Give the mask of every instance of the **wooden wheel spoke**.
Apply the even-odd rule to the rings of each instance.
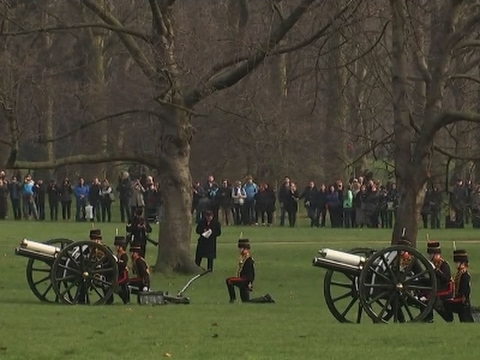
[[[43,297],[45,298],[49,291],[52,289],[53,285],[51,282],[48,287],[46,289],[42,294],[42,298]]]
[[[68,292],[75,286],[78,285],[81,280],[76,280],[78,281],[73,282],[69,285],[67,286],[65,283],[66,288],[67,289],[65,289],[61,292],[60,293],[60,294],[62,297]],[[78,288],[80,287],[77,287],[77,291],[78,293]]]
[[[66,253],[66,254],[68,258],[77,268],[77,269],[81,270],[81,268],[77,262],[77,261],[68,250]]]
[[[427,307],[427,304],[421,301],[409,293],[408,292],[406,293],[407,295],[410,299],[411,300],[416,304],[421,307]]]
[[[338,301],[352,296],[352,291],[350,291],[346,293],[335,298],[332,298],[332,300],[334,303]]]
[[[91,274],[102,274],[106,273],[113,272],[114,269],[110,267],[109,268],[105,268],[95,269],[91,271]]]
[[[99,291],[97,288],[97,287],[92,281],[92,288],[101,299],[103,296]]]
[[[407,302],[403,296],[400,297],[400,298],[402,301],[404,305],[403,306],[403,307],[406,311],[410,319],[410,321],[412,321],[414,317],[411,311],[410,310],[409,306]]]
[[[371,271],[378,276],[389,282],[392,282],[392,280],[390,279],[385,275],[381,273],[371,266],[370,266],[369,270]]]
[[[432,292],[432,287],[428,286],[416,285],[411,284],[413,285],[409,285],[407,289],[406,290],[424,291]]]
[[[392,292],[383,306],[383,307],[378,316],[379,319],[383,319],[383,317],[385,313],[387,310],[388,306],[390,306],[393,299],[396,293]]]
[[[50,273],[50,269],[33,268],[32,268],[32,271],[35,272],[41,272]]]
[[[60,278],[56,278],[56,281],[61,282],[63,282],[76,279],[78,277],[75,275],[67,275],[67,276]]]
[[[393,309],[394,323],[400,322],[399,321],[399,313],[401,310],[399,306],[399,302],[398,295],[397,295],[394,300],[393,302],[394,304]]]
[[[50,276],[51,275],[47,275],[47,276],[42,278],[42,279],[35,281],[34,284],[36,286],[41,283],[47,280],[49,280]]]
[[[360,323],[361,321],[361,319],[363,311],[363,307],[362,307],[360,302],[359,301],[358,307],[356,321],[356,323]]]
[[[63,264],[61,264],[57,265],[61,268],[65,269],[66,270],[73,272],[77,274],[81,274],[80,270],[74,269],[68,266]]]
[[[112,286],[112,282],[109,282],[105,280],[97,278],[94,279],[95,282],[100,283],[105,286],[108,287]]]
[[[382,284],[371,283],[367,284],[364,284],[365,287],[379,289],[388,289],[390,290],[394,288],[395,287],[391,284]]]
[[[357,300],[356,298],[352,298],[352,299],[345,309],[342,313],[342,316],[345,317],[346,315],[351,309],[354,305]]]
[[[389,264],[384,254],[382,252],[381,257],[382,261],[384,262],[385,266],[388,270],[388,273],[389,271],[391,277],[391,281],[395,282],[396,284],[397,280],[397,277],[395,273],[393,272],[392,268]],[[399,252],[397,250],[396,254],[397,258],[399,256]]]
[[[424,270],[419,273],[415,274],[412,276],[404,280],[404,284],[408,284],[417,279],[429,273],[430,272],[427,268],[426,270]]]
[[[352,283],[345,283],[337,281],[331,281],[331,285],[332,285],[344,288],[348,288],[348,289],[352,288]]]
[[[373,298],[368,301],[367,304],[369,306],[378,301],[378,300],[382,298],[390,292],[387,290],[386,290],[377,295]]]

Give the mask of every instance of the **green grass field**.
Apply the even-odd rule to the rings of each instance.
[[[195,282],[186,292],[193,302],[189,305],[152,306],[122,305],[116,297],[116,304],[109,306],[74,306],[40,303],[29,290],[25,277],[26,259],[14,255],[14,249],[23,238],[41,241],[61,237],[83,240],[91,227],[86,223],[14,222],[0,222],[0,359],[111,359],[116,358],[157,359],[161,358],[190,359],[400,359],[425,357],[429,359],[477,358],[476,347],[480,326],[476,324],[447,324],[437,316],[433,324],[373,324],[367,319],[361,324],[339,324],[331,315],[325,305],[322,288],[324,271],[311,265],[311,260],[322,246],[346,250],[357,246],[380,248],[387,246],[390,233],[386,230],[283,228],[224,228],[218,247],[218,257],[214,272]],[[254,285],[254,295],[271,294],[277,304],[229,304],[224,279],[235,274],[237,255],[236,242],[241,229],[251,239],[253,256],[256,260],[257,279]],[[458,230],[429,230],[430,238],[442,241],[445,257],[451,262],[452,239],[456,241],[457,247],[466,247],[470,254],[474,305],[480,304],[479,288],[480,234],[474,229]],[[183,287],[188,277],[166,277],[160,274],[153,274],[153,289],[175,292]],[[117,224],[101,225],[107,243],[112,244]],[[151,244],[147,250],[149,263],[154,264],[156,250]]]

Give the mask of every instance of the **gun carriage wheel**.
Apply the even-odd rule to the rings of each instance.
[[[41,260],[33,258],[29,258],[26,269],[26,276],[29,287],[35,296],[40,300],[46,302],[58,302],[58,298],[53,290],[53,286],[50,275],[54,259],[48,260]],[[45,244],[51,245],[56,247],[62,249],[69,244],[73,243],[73,240],[62,238],[47,240]]]
[[[118,273],[117,263],[115,258],[111,251],[105,246],[92,241],[81,241],[67,245],[56,257],[52,266],[51,277],[54,292],[63,303],[70,304],[85,304],[100,305],[106,303],[112,296],[117,285]]]
[[[327,269],[324,279],[324,294],[326,305],[334,317],[341,323],[361,323],[363,312],[359,297],[359,276],[353,272],[345,272],[332,269]],[[358,255],[367,259],[377,251],[369,248],[354,248],[347,253]]]
[[[368,316],[375,322],[385,323],[391,320],[395,322],[417,322],[423,320],[433,309],[437,287],[435,271],[430,262],[419,251],[409,246],[397,245],[380,250],[369,257],[364,266],[359,279],[359,295],[362,307]]]

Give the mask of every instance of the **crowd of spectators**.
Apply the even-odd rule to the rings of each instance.
[[[31,175],[26,175],[21,182],[15,175],[7,179],[4,171],[0,171],[0,219],[6,219],[9,214],[9,201],[11,206],[11,215],[14,220],[35,220],[42,221],[47,218],[46,210],[48,206],[50,220],[55,221],[62,219],[66,221],[72,220],[83,221],[112,222],[112,203],[118,198],[120,210],[120,217],[122,222],[128,221],[133,215],[136,209],[142,208],[151,221],[159,222],[161,214],[161,197],[156,184],[151,176],[142,176],[132,180],[127,172],[123,172],[119,177],[116,185],[111,185],[107,178],[100,182],[97,177],[88,183],[81,176],[74,185],[67,177],[60,183],[53,179],[46,183],[41,179],[33,179]],[[72,208],[76,211],[72,215]]]
[[[256,183],[250,175],[243,181],[231,182],[224,178],[219,185],[211,174],[204,183],[196,182],[192,188],[192,213],[197,224],[209,210],[224,225],[257,225],[274,226],[277,214],[279,226],[296,227],[299,207],[304,206],[311,227],[355,228],[359,227],[380,228],[392,228],[400,200],[396,182],[388,182],[384,185],[370,176],[351,177],[346,185],[341,179],[330,184],[310,182],[301,189],[289,177],[285,177],[281,185],[276,189],[265,182]],[[162,196],[158,185],[151,176],[144,175],[133,177],[127,172],[121,173],[114,186],[106,179],[100,182],[98,177],[87,183],[82,177],[73,185],[66,177],[61,183],[51,180],[47,183],[40,179],[35,180],[28,174],[21,181],[14,176],[9,179],[0,171],[0,220],[8,217],[10,207],[12,218],[16,220],[25,219],[45,220],[47,216],[45,212],[48,206],[50,220],[72,220],[72,207],[75,221],[111,222],[112,218],[112,203],[118,200],[121,222],[127,222],[140,207],[149,221],[159,223],[162,218]],[[471,181],[464,182],[458,177],[450,193],[445,219],[446,227],[462,227],[470,222],[476,227],[480,227],[480,186],[474,186]],[[421,213],[423,227],[440,228],[443,204],[443,194],[438,188],[428,185]]]

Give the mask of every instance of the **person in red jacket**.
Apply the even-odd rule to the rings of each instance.
[[[250,244],[249,239],[239,239],[238,246],[240,252],[240,256],[237,269],[237,273],[235,277],[226,278],[226,283],[230,299],[230,303],[234,303],[236,300],[235,287],[239,287],[241,301],[245,303],[274,303],[274,301],[269,294],[258,298],[250,299],[250,293],[253,289],[253,283],[255,279],[255,274],[254,261],[250,254]]]

